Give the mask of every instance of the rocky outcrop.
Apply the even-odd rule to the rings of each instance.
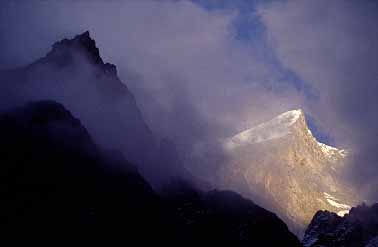
[[[218,182],[225,187],[233,189],[254,200],[275,212],[288,223],[292,230],[300,235],[318,210],[325,209],[342,215],[350,210],[350,206],[358,202],[353,190],[344,185],[341,179],[341,174],[347,154],[346,150],[340,150],[318,142],[312,134],[307,125],[303,110],[294,110],[282,114],[269,121],[240,133],[224,141],[225,152],[230,155],[230,160],[219,173]]]
[[[351,209],[349,214],[346,214],[343,218],[334,213],[326,211],[320,211],[316,213],[306,231],[302,242],[305,247],[373,247],[378,246],[378,203],[370,207],[363,205]]]

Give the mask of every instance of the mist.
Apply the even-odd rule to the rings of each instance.
[[[364,190],[372,198],[377,195],[373,185],[378,178],[377,157],[374,151],[377,146],[377,89],[378,41],[375,26],[377,22],[377,5],[371,1],[361,1],[354,3],[339,1],[255,1],[235,1],[235,5],[224,4],[216,8],[210,8],[201,1],[146,1],[121,2],[53,1],[3,1],[0,5],[0,69],[8,69],[26,65],[45,55],[54,42],[89,30],[99,49],[103,60],[116,65],[119,77],[135,98],[135,102],[153,135],[159,140],[167,138],[173,142],[182,161],[188,169],[200,174],[211,173],[224,158],[219,142],[224,139],[287,110],[301,108],[315,119],[321,130],[332,138],[337,146],[353,150],[354,157],[349,180]],[[95,129],[101,125],[113,130],[112,134],[103,138],[103,144],[115,149],[123,147],[120,143],[113,143],[117,136],[124,136],[122,128],[112,126],[117,119],[94,119],[87,117],[87,123]],[[94,101],[78,102],[63,97],[74,108],[97,111]],[[250,12],[246,13],[236,2],[250,6]],[[71,79],[74,92],[76,83],[83,78]],[[253,33],[247,37],[240,37],[240,32]],[[92,68],[84,64],[79,67],[84,70]],[[95,92],[89,92],[93,100],[97,97]]]
[[[320,94],[320,99],[310,106],[311,110],[320,121],[328,132],[332,134],[338,146],[345,147],[352,151],[352,163],[348,174],[349,180],[360,186],[361,193],[368,191],[372,200],[376,200],[378,195],[376,190],[378,170],[378,156],[375,150],[378,145],[377,136],[378,117],[377,112],[378,101],[376,96],[377,88],[378,43],[376,25],[378,21],[378,4],[374,1],[289,1],[287,2],[277,2],[260,7],[259,12],[264,24],[266,25],[270,43],[275,51],[279,60],[294,71],[304,80],[310,83]]]

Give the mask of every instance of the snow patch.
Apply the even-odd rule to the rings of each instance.
[[[348,213],[351,208],[351,206],[344,204],[340,203],[338,199],[329,194],[325,192],[323,193],[327,201],[330,205],[339,209],[341,210],[336,213],[340,216],[343,216]]]
[[[347,156],[347,151],[343,149],[338,149],[334,147],[327,145],[316,140],[311,131],[308,127],[307,130],[307,131],[311,138],[315,139],[314,140],[321,149],[321,150],[325,156],[329,159],[333,161],[337,161],[340,155],[343,159],[344,158]]]
[[[349,210],[343,210],[338,212],[337,211],[337,215],[341,217],[342,217],[349,213]]]
[[[331,146],[329,146],[323,143],[317,142],[317,143],[320,147],[322,151],[327,157],[332,158],[333,158],[336,153],[343,157],[344,157],[348,154],[347,153],[345,150],[341,149],[341,150]]]
[[[288,126],[290,126],[296,122],[303,113],[302,110],[298,109],[297,110],[293,110],[283,113],[276,117],[277,120],[281,123],[283,123],[287,125]]]

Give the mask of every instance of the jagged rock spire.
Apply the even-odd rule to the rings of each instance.
[[[85,31],[85,32],[76,36],[72,39],[64,39],[53,44],[53,49],[48,53],[47,57],[52,57],[62,55],[68,51],[70,51],[73,49],[78,49],[82,51],[89,59],[92,62],[96,64],[103,64],[103,60],[100,56],[99,49],[97,48],[95,40],[90,37],[90,35],[89,31]]]
[[[54,64],[60,67],[64,67],[73,63],[78,55],[79,54],[86,59],[86,61],[94,65],[98,66],[106,75],[113,76],[117,77],[117,70],[115,64],[105,63],[101,58],[99,50],[94,39],[90,35],[89,31],[86,31],[81,34],[77,35],[71,39],[64,39],[53,44],[51,51],[44,57],[39,60],[35,63],[30,66],[41,64]]]

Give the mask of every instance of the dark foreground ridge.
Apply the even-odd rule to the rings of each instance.
[[[156,194],[151,187],[139,174],[132,164],[123,159],[121,155],[115,152],[107,152],[97,147],[84,126],[61,105],[52,101],[40,101],[0,114],[0,198],[0,212],[2,235],[11,237],[13,242],[22,241],[47,240],[53,246],[63,241],[74,242],[80,241],[133,246],[144,246],[148,244],[170,246],[301,246],[296,238],[278,217],[233,192],[215,191],[204,193],[181,181],[176,181],[167,186],[162,195]]]
[[[303,245],[307,247],[378,247],[378,204],[375,204],[369,207],[365,205],[352,208],[349,213],[343,217],[341,217],[334,213],[326,211],[319,211],[316,213],[306,231],[303,242]]]

